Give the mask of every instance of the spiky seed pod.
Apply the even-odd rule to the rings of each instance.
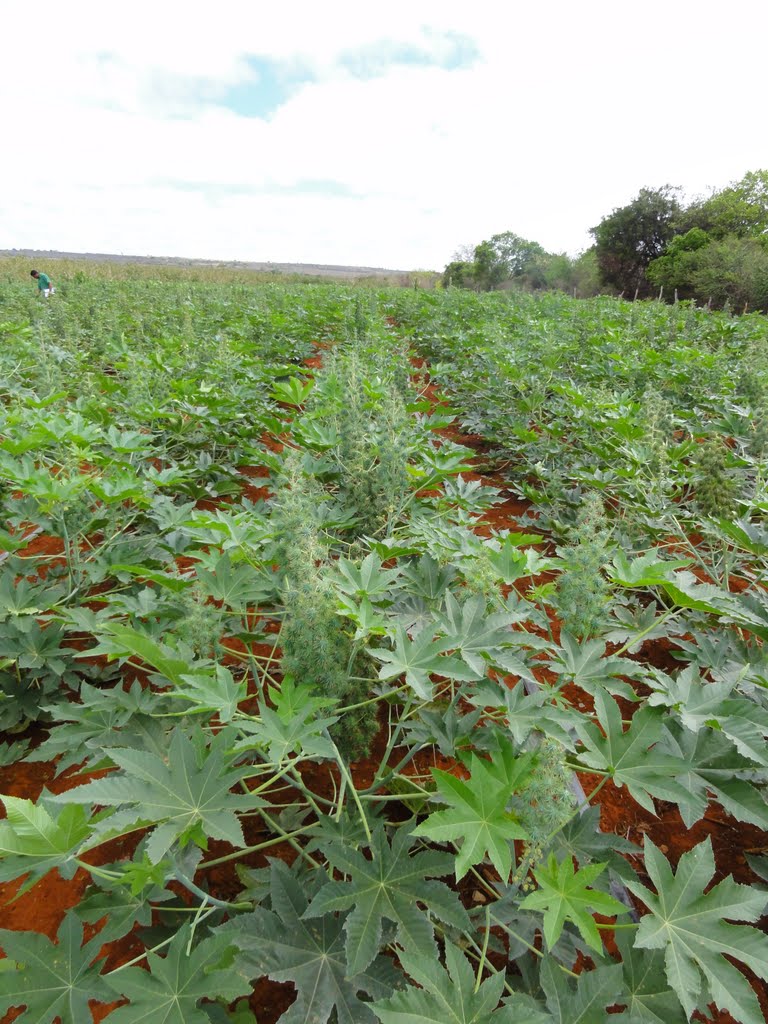
[[[726,446],[722,439],[713,437],[708,439],[699,446],[694,463],[695,506],[702,515],[713,518],[727,518],[734,515],[740,487],[740,483],[735,474],[728,467]]]

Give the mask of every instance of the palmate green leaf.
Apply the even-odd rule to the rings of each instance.
[[[55,802],[104,805],[119,809],[98,826],[94,834],[99,840],[130,831],[139,825],[157,825],[147,842],[147,855],[156,864],[176,841],[183,843],[192,840],[202,846],[206,836],[227,841],[238,848],[245,845],[242,829],[237,813],[266,805],[264,801],[252,794],[230,792],[249,772],[248,767],[233,767],[229,751],[233,738],[227,730],[221,730],[206,747],[207,738],[201,727],[197,725],[190,738],[181,727],[174,730],[166,759],[145,751],[119,748],[109,749],[109,755],[122,771],[88,783],[51,798]]]
[[[427,837],[438,842],[461,841],[461,847],[456,857],[455,872],[457,880],[462,878],[473,865],[481,862],[487,855],[503,880],[508,878],[512,863],[512,844],[515,839],[528,839],[528,834],[506,808],[512,794],[526,786],[535,765],[535,755],[527,754],[516,757],[511,744],[506,743],[493,762],[480,759],[473,752],[469,762],[470,778],[465,781],[438,769],[430,769],[441,797],[451,805],[449,809],[434,812],[414,830],[413,835]]]
[[[756,555],[765,556],[768,552],[768,532],[762,526],[747,519],[734,520],[720,519],[717,523],[717,528],[739,547]]]
[[[556,740],[568,749],[574,749],[574,741],[569,731],[577,721],[582,721],[582,714],[570,707],[561,708],[552,703],[552,695],[542,687],[528,694],[520,681],[514,687],[503,686],[489,679],[485,679],[463,695],[465,700],[479,708],[497,707],[506,709],[508,730],[518,744],[524,744],[532,732],[540,732]]]
[[[735,608],[728,608],[725,616],[726,620],[739,626],[742,630],[753,634],[764,641],[768,641],[768,607],[763,590],[758,589],[734,596]]]
[[[694,664],[687,666],[674,677],[660,670],[652,669],[645,681],[654,691],[647,700],[648,706],[664,706],[674,709],[683,725],[688,729],[695,732],[708,724],[718,715],[723,703],[730,695],[733,689],[733,684],[723,682],[717,683],[705,681]]]
[[[279,1019],[279,1024],[325,1024],[335,1010],[337,1024],[378,1024],[369,1004],[360,999],[360,993],[375,998],[384,998],[391,993],[400,978],[390,959],[380,956],[362,973],[354,974],[349,970],[346,959],[342,916],[327,915],[320,919],[304,919],[312,891],[312,882],[306,892],[297,874],[281,861],[273,860],[270,865],[272,912],[262,908],[238,917],[219,928],[216,933],[235,944],[240,951],[237,962],[240,969],[253,978],[267,976],[273,981],[293,983],[297,991],[296,1001]]]
[[[436,959],[404,953],[400,955],[401,963],[409,975],[420,987],[411,986],[388,999],[374,1003],[373,1008],[383,1024],[537,1024],[542,1018],[528,1016],[511,1007],[498,1007],[504,984],[504,976],[500,973],[492,975],[475,992],[475,975],[469,963],[457,947],[446,941],[445,948],[446,969],[442,967]]]
[[[56,867],[64,878],[71,878],[77,869],[77,852],[93,831],[90,817],[81,806],[54,807],[47,801],[45,792],[37,804],[30,800],[9,796],[1,796],[6,812],[6,818],[0,822],[0,881],[5,882],[29,873],[16,897],[26,892],[51,870]]]
[[[655,893],[638,882],[630,881],[627,887],[648,907],[649,913],[641,919],[635,942],[637,948],[664,950],[666,975],[688,1016],[706,999],[713,1001],[742,1024],[764,1024],[764,1017],[754,992],[744,976],[725,956],[731,957],[747,966],[761,979],[768,980],[768,961],[765,936],[758,930],[745,924],[735,925],[728,921],[753,922],[760,917],[766,900],[763,893],[727,878],[704,893],[716,870],[710,838],[680,857],[676,873],[650,839],[645,837],[645,864],[648,875],[656,889]]]
[[[626,1004],[626,1015],[634,1021],[650,1024],[686,1024],[687,1018],[677,997],[667,982],[664,966],[664,956],[662,950],[641,950],[633,948],[631,937],[625,932],[615,932],[615,941],[621,954],[624,985],[621,1002]]]
[[[165,957],[151,952],[147,954],[150,971],[132,967],[113,972],[103,979],[113,992],[112,998],[123,996],[130,1000],[130,1004],[116,1008],[110,1016],[111,1024],[210,1024],[210,1016],[199,1006],[200,1000],[221,997],[228,1002],[251,992],[250,980],[233,963],[232,941],[224,935],[216,935],[204,939],[188,953],[188,947],[192,937],[191,925],[185,923],[171,940]]]
[[[322,847],[331,866],[349,877],[349,881],[329,881],[315,896],[305,913],[305,918],[321,916],[330,911],[351,910],[345,921],[348,970],[355,975],[368,967],[379,951],[383,919],[397,925],[396,938],[402,947],[416,955],[437,956],[430,914],[458,928],[469,929],[469,919],[457,896],[444,883],[426,880],[452,873],[455,859],[448,854],[432,851],[412,852],[414,837],[401,828],[396,831],[390,848],[382,826],[373,833],[370,860],[357,850],[334,843]],[[418,902],[426,904],[426,911],[419,909]]]
[[[768,765],[768,712],[753,700],[739,694],[731,696],[735,685],[730,682],[709,682],[703,679],[695,666],[689,665],[675,677],[657,670],[648,681],[655,691],[648,700],[649,705],[661,704],[675,709],[683,725],[694,733],[707,725],[719,729],[734,743],[742,755],[763,766]]]
[[[292,757],[328,758],[333,760],[334,754],[333,746],[324,731],[339,719],[335,716],[317,717],[311,707],[302,708],[294,717],[286,720],[267,706],[262,706],[258,721],[244,721],[238,724],[245,737],[235,745],[238,751],[253,749],[265,750],[271,762],[279,764]]]
[[[82,946],[83,927],[71,911],[65,917],[58,931],[56,944],[45,936],[31,931],[0,931],[0,946],[8,958],[17,964],[16,971],[0,971],[0,1015],[4,1015],[10,1007],[27,1007],[16,1019],[23,1024],[52,1024],[58,1018],[62,1024],[81,1024],[92,1019],[88,1000],[106,1003],[114,1000],[114,994],[100,974],[101,964],[92,965],[104,941],[98,934]]]
[[[438,750],[446,757],[454,757],[458,751],[467,749],[473,745],[472,737],[481,715],[481,710],[464,714],[459,712],[453,703],[443,710],[426,709],[416,718],[404,726],[411,745],[420,743],[437,746]]]
[[[15,582],[13,575],[9,573],[0,578],[0,621],[4,620],[9,617],[40,614],[54,607],[65,594],[65,588],[57,585],[53,586],[37,583],[31,583],[23,577]]]
[[[368,640],[372,636],[387,636],[389,623],[388,618],[376,607],[371,603],[368,597],[364,597],[358,602],[347,595],[341,595],[339,602],[338,612],[353,621],[357,627],[354,636],[354,641]]]
[[[573,983],[550,956],[541,961],[540,981],[553,1024],[606,1024],[613,1019],[606,1015],[606,1007],[622,1001],[623,988],[622,965],[600,966],[593,970],[583,971]],[[625,1019],[618,1016],[617,1021]]]
[[[646,587],[659,585],[670,579],[675,570],[687,567],[690,563],[690,559],[661,559],[655,550],[650,550],[643,555],[629,560],[624,552],[620,550],[613,559],[613,571],[608,574],[611,581],[625,587]]]
[[[581,723],[575,727],[586,750],[579,753],[579,760],[586,766],[607,773],[618,787],[625,785],[633,798],[650,813],[655,814],[653,798],[670,801],[682,806],[690,802],[690,794],[675,780],[687,767],[681,759],[670,755],[657,746],[662,734],[665,715],[662,709],[643,707],[635,714],[627,730],[623,731],[620,711],[614,699],[598,693],[595,698],[595,709],[604,732],[592,723]]]
[[[178,685],[183,685],[183,676],[189,673],[190,665],[188,661],[179,657],[173,650],[164,645],[158,644],[145,634],[126,626],[105,622],[101,626],[98,645],[82,653],[79,657],[91,657],[106,653],[110,658],[134,656],[156,669],[159,674]]]
[[[452,566],[442,565],[428,553],[422,555],[418,561],[404,567],[403,572],[403,579],[406,591],[414,595],[423,598],[428,601],[440,598],[446,592],[449,585],[456,575],[456,569]]]
[[[168,697],[185,699],[194,706],[188,710],[193,713],[217,713],[221,722],[230,722],[237,712],[239,703],[248,697],[248,686],[245,678],[236,683],[230,670],[219,664],[206,669],[182,676],[182,683],[168,693]]]
[[[678,635],[678,631],[671,620],[660,614],[655,602],[644,606],[634,596],[624,604],[615,604],[610,608],[611,620],[617,623],[601,633],[602,638],[610,643],[628,644],[627,653],[636,653],[644,642]]]
[[[382,559],[374,552],[370,552],[360,565],[346,558],[340,558],[334,563],[340,577],[334,582],[338,589],[351,597],[358,598],[379,599],[386,594],[401,573],[400,568],[382,569]]]
[[[135,923],[148,928],[152,922],[154,904],[168,901],[174,898],[174,894],[160,885],[152,883],[137,892],[133,891],[127,880],[121,883],[116,881],[108,882],[100,878],[98,889],[93,886],[86,897],[74,908],[74,912],[81,921],[93,924],[106,917],[106,922],[100,933],[102,943],[119,938],[131,931]],[[168,866],[162,865],[161,872]]]
[[[271,397],[292,406],[299,406],[303,405],[315,385],[314,379],[304,380],[297,377],[291,377],[287,380],[276,380],[273,385]]]
[[[592,914],[597,913],[609,916],[628,912],[628,908],[607,893],[589,888],[606,867],[605,863],[589,864],[576,871],[572,858],[566,856],[559,864],[554,854],[550,854],[546,867],[539,867],[532,871],[540,890],[528,894],[520,904],[520,908],[544,911],[544,936],[550,949],[555,945],[562,932],[565,921],[573,921],[583,938],[592,949],[602,953],[602,941]]]
[[[502,612],[487,615],[487,601],[481,596],[470,597],[462,605],[450,591],[446,596],[444,610],[436,618],[436,624],[453,650],[463,659],[477,678],[484,676],[490,659],[496,652],[512,643],[513,639],[509,626],[517,620],[515,615]]]
[[[512,584],[518,579],[544,570],[538,566],[533,567],[530,556],[539,554],[535,551],[521,550],[521,545],[540,543],[543,539],[540,535],[514,533],[506,536],[502,541],[498,550],[487,549],[487,556],[488,560],[498,574],[498,579],[507,584]]]
[[[313,687],[305,683],[298,685],[291,675],[285,675],[279,687],[268,687],[269,696],[274,706],[274,710],[264,702],[257,720],[247,719],[238,723],[240,731],[247,736],[236,744],[236,750],[260,749],[267,750],[270,761],[280,763],[292,756],[302,756],[314,758],[334,758],[334,749],[325,731],[338,720],[336,716],[320,714],[326,709],[333,707],[336,702],[330,698],[317,696]]]
[[[632,660],[614,656],[606,656],[606,643],[601,640],[587,640],[580,642],[564,629],[561,633],[561,647],[556,652],[550,664],[551,670],[572,682],[593,696],[607,692],[620,695],[629,700],[637,700],[636,694],[630,686],[616,677],[642,678],[645,671],[642,666]]]
[[[727,736],[721,731],[705,728],[694,734],[669,722],[662,747],[685,762],[687,769],[676,778],[691,795],[690,802],[679,808],[684,822],[688,828],[703,817],[712,795],[726,811],[738,820],[768,830],[768,805],[761,789],[744,776],[752,774],[751,765],[747,765]]]
[[[738,599],[733,595],[712,584],[700,583],[692,572],[684,570],[674,573],[671,580],[662,580],[661,586],[677,605],[688,609],[721,615],[734,611],[738,605]]]
[[[433,640],[430,629],[426,628],[412,641],[402,626],[395,626],[395,648],[391,652],[381,648],[366,648],[369,654],[385,664],[379,669],[378,678],[386,681],[403,675],[418,697],[424,700],[432,700],[432,682],[430,678],[432,673],[460,680],[475,680],[479,678],[478,674],[467,667],[459,657],[445,656],[444,652],[451,646],[451,642],[444,638]]]
[[[259,605],[272,596],[274,589],[274,585],[271,579],[249,563],[241,563],[233,565],[228,553],[219,556],[210,569],[198,568],[197,577],[204,594],[222,602],[226,607],[242,613],[250,608]]]

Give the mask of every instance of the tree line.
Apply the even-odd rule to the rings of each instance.
[[[615,209],[590,230],[595,243],[576,258],[547,252],[541,245],[508,231],[493,236],[473,248],[457,253],[443,273],[443,285],[485,290],[515,287],[529,290],[560,289],[585,297],[607,291],[630,299],[660,297],[668,301],[689,300],[718,307],[768,312],[768,170],[757,170],[704,198],[684,203],[678,187],[643,188],[628,205]]]

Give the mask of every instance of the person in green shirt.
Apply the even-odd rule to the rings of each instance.
[[[46,298],[55,293],[55,289],[47,275],[36,270],[32,270],[30,273],[33,278],[37,280],[39,292]]]

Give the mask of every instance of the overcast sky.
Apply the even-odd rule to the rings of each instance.
[[[509,229],[554,251],[578,252],[590,244],[588,229],[644,186],[680,185],[690,197],[741,178],[746,171],[767,167],[765,57],[768,5],[762,0],[647,0],[632,4],[618,0],[465,0],[390,0],[386,3],[304,0],[132,0],[123,4],[70,0],[29,4],[0,0],[0,248],[32,248],[267,261],[442,269],[456,249]]]

